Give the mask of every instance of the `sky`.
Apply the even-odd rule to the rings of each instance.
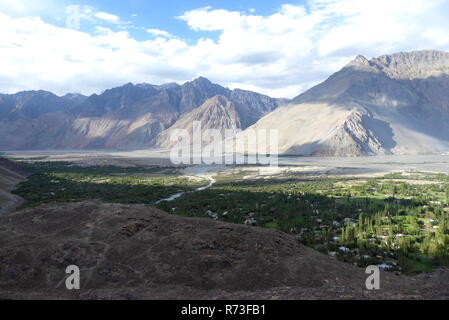
[[[184,83],[200,76],[227,87],[251,90],[272,96],[292,98],[324,80],[360,54],[368,58],[404,51],[425,50],[438,50],[449,51],[449,0],[273,0],[131,0],[127,1],[109,0],[0,0],[0,93],[11,93],[24,90],[48,90],[60,95],[70,92],[86,94],[99,93],[106,89],[131,82],[159,84],[173,82]]]

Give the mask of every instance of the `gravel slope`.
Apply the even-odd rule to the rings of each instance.
[[[20,211],[0,219],[0,297],[11,299],[229,299],[419,299],[428,298],[449,299],[449,291],[443,284],[449,281],[449,271],[443,269],[431,274],[414,277],[408,277],[387,273],[381,274],[381,290],[375,292],[364,290],[366,276],[363,270],[339,261],[298,244],[294,237],[278,231],[219,222],[208,219],[188,218],[170,215],[153,207],[137,205],[104,204],[97,201],[65,204],[52,204]],[[73,263],[81,268],[81,291],[67,291],[64,286],[65,268]]]
[[[25,170],[18,165],[6,159],[0,157],[0,216],[4,215],[15,210],[19,206],[23,203],[23,199],[15,195],[11,194],[11,192],[15,187],[19,183],[26,180],[26,174]]]

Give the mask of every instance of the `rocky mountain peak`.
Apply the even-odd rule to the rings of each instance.
[[[350,62],[344,69],[352,69],[368,71],[378,71],[376,65],[362,55],[358,55],[355,59]]]
[[[167,89],[172,89],[180,87],[181,86],[177,83],[173,82],[169,83],[168,83],[156,86],[159,87],[157,88],[162,90]]]
[[[264,115],[278,107],[283,101],[253,92],[240,90],[232,91],[203,77],[194,80],[181,85],[174,83],[154,85],[148,83],[128,84],[106,90],[100,94],[94,94],[88,97],[72,94],[61,97],[54,95],[47,96],[38,92],[29,92],[12,95],[0,95],[0,150],[22,149],[73,148],[77,149],[124,148],[130,149],[151,146],[159,146],[155,142],[155,138],[172,127],[185,129],[192,120],[203,120],[205,128],[246,128],[256,122]],[[23,132],[23,126],[31,127],[30,131]]]
[[[209,104],[222,105],[226,105],[229,101],[229,99],[223,95],[217,95],[205,102]]]
[[[422,79],[432,77],[436,77],[444,75],[449,75],[449,52],[433,51],[429,50],[425,51],[403,52],[391,55],[386,55],[373,59],[372,62],[379,66],[382,71],[386,73],[389,77],[397,79]]]
[[[212,82],[208,79],[204,77],[201,76],[197,78],[192,81],[192,83],[197,84],[212,84]]]
[[[358,55],[353,61],[354,64],[369,65],[369,60],[362,55]]]
[[[205,89],[215,87],[219,85],[213,83],[208,79],[204,77],[199,77],[191,81],[184,83],[182,87],[192,88],[196,88]]]
[[[17,93],[16,94],[17,97],[27,98],[42,97],[56,97],[56,95],[48,91],[42,90],[30,90],[28,91],[21,91]]]
[[[380,66],[385,67],[394,67],[398,68],[405,65],[418,64],[430,64],[443,62],[447,62],[449,59],[449,52],[445,52],[432,50],[422,50],[424,51],[402,52],[390,55],[384,55],[377,58],[371,60]]]
[[[353,69],[361,71],[376,72],[383,72],[389,77],[395,79],[423,79],[431,77],[435,77],[449,75],[449,53],[440,51],[428,50],[424,51],[402,52],[390,55],[385,55],[369,60],[360,54],[343,69]]]
[[[293,100],[289,107],[280,109],[260,119],[254,126],[261,129],[279,129],[279,152],[307,156],[354,156],[378,154],[411,154],[447,152],[449,148],[449,53],[434,51],[418,51],[383,56],[369,60],[359,55],[344,68],[331,76],[324,82],[310,89]]]

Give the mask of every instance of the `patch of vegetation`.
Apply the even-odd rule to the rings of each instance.
[[[271,177],[257,176],[250,169],[243,168],[239,172],[231,174],[219,174],[215,185],[201,192],[191,192],[171,202],[163,202],[156,205],[166,212],[184,216],[207,217],[218,220],[276,229],[295,235],[301,243],[342,260],[362,267],[376,264],[387,270],[400,271],[407,273],[427,271],[438,266],[449,265],[449,175],[417,172],[397,173],[378,178],[314,177],[297,173]],[[179,168],[95,166],[84,167],[65,162],[28,162],[26,166],[31,175],[28,181],[19,185],[16,193],[28,200],[26,206],[33,206],[49,202],[61,202],[97,199],[108,202],[153,204],[159,200],[181,192],[192,191],[209,183],[205,180],[192,180],[180,175]]]
[[[184,216],[209,217],[219,220],[277,229],[296,235],[303,244],[334,256],[341,260],[362,266],[377,264],[385,269],[407,272],[420,272],[439,266],[449,264],[449,180],[447,175],[439,175],[419,173],[396,174],[374,179],[326,178],[314,178],[307,176],[282,176],[263,179],[257,177],[249,179],[246,171],[241,173],[217,178],[217,185],[203,192],[189,194],[172,202],[159,204],[158,208]],[[436,182],[429,184],[413,183],[413,180]]]
[[[50,202],[69,202],[96,199],[107,202],[128,203],[140,203],[151,204],[158,200],[179,192],[191,191],[206,184],[202,181],[192,181],[180,175],[176,168],[144,167],[136,167],[96,166],[84,167],[65,162],[33,162],[26,164],[27,169],[31,174],[28,180],[19,185],[15,192],[27,200],[26,206],[34,206]]]

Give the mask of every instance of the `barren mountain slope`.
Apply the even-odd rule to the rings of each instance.
[[[363,270],[336,260],[299,244],[294,236],[272,230],[218,222],[210,219],[188,218],[170,215],[152,207],[137,205],[106,204],[98,202],[51,204],[36,208],[23,210],[0,220],[0,296],[4,298],[99,299],[169,299],[264,298],[271,299],[326,298],[330,299],[351,298],[447,298],[449,294],[446,288],[437,284],[447,283],[449,273],[445,270],[435,273],[431,281],[381,273],[381,291],[374,292],[365,290],[366,275]],[[81,268],[81,290],[69,291],[65,289],[65,267],[74,264]]]
[[[378,154],[409,154],[442,152],[449,151],[449,54],[441,52],[423,51],[422,52],[402,53],[370,60],[360,56],[324,82],[294,99],[290,105],[279,109],[263,118],[251,128],[262,129],[279,129],[279,152],[284,153],[311,156],[354,156]],[[245,139],[245,133],[240,138]]]
[[[242,128],[241,117],[236,108],[234,103],[224,96],[218,95],[206,101],[203,105],[181,117],[176,123],[167,130],[163,131],[156,139],[156,145],[161,147],[168,148],[178,143],[177,139],[172,141],[172,137],[177,130],[181,129],[185,130],[189,133],[190,141],[185,142],[190,145],[193,136],[194,126],[194,122],[201,123],[201,134],[203,138],[204,144],[206,144],[213,139],[207,132],[210,129],[214,129],[219,130],[223,137],[226,129],[236,132],[237,130]]]
[[[159,86],[148,84],[129,84],[108,90],[99,95],[95,94],[89,97],[74,94],[58,97],[48,92],[24,92],[13,95],[0,95],[0,150],[61,149],[89,149],[112,148],[132,149],[155,146],[155,138],[163,131],[169,128],[184,115],[193,111],[214,96],[221,95],[232,101],[241,117],[241,124],[244,129],[253,124],[263,116],[287,101],[283,99],[275,99],[253,92],[241,90],[231,90],[201,77],[181,85],[171,83]]]
[[[151,146],[155,137],[162,131],[168,128],[185,112],[192,110],[209,98],[218,93],[226,92],[226,89],[203,78],[200,78],[182,85],[175,85],[157,86],[145,84],[134,85],[130,83],[123,86],[107,90],[100,95],[92,95],[80,106],[71,110],[70,114],[73,119],[57,138],[56,148],[72,148],[81,149],[104,148],[138,148]]]
[[[15,195],[11,194],[11,192],[15,187],[19,183],[25,180],[27,174],[25,170],[18,165],[6,159],[0,157],[0,216],[4,215],[15,209],[19,205],[23,202],[23,199]]]

